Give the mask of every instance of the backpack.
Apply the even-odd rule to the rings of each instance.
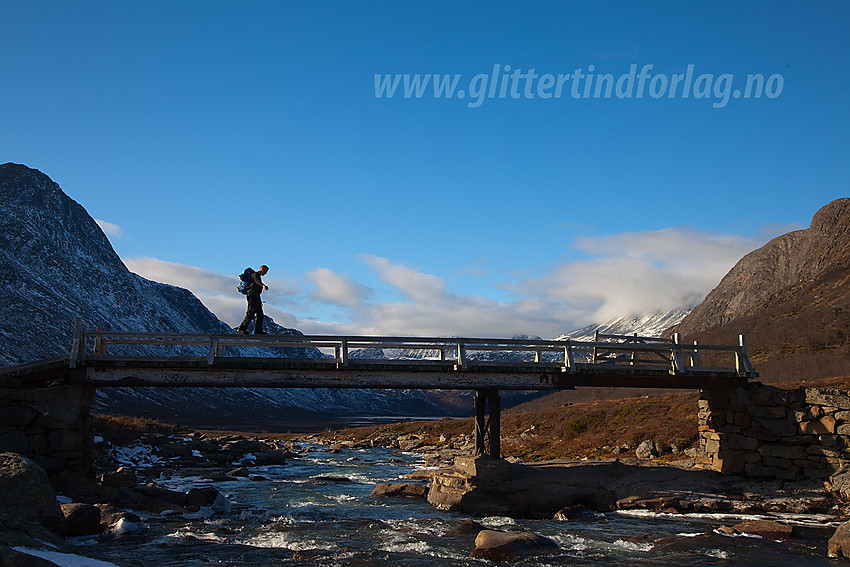
[[[252,268],[248,267],[243,273],[239,275],[241,283],[237,286],[237,290],[242,294],[247,295],[251,286],[253,283],[253,274],[255,273]]]

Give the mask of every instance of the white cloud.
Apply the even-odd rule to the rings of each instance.
[[[564,331],[564,318],[570,314],[564,308],[555,308],[535,298],[525,298],[510,302],[503,302],[472,295],[464,295],[448,292],[445,281],[440,277],[422,272],[377,256],[362,255],[361,259],[376,271],[379,279],[395,289],[406,301],[390,301],[372,304],[360,303],[351,310],[351,318],[356,324],[321,321],[301,321],[302,325],[309,333],[340,333],[351,334],[440,336],[451,335],[474,336],[506,336],[551,332],[553,336]]]
[[[109,236],[113,236],[119,238],[123,236],[123,232],[121,228],[117,225],[100,219],[94,219],[95,221],[104,233]]]
[[[306,273],[305,277],[317,287],[313,292],[312,297],[321,301],[346,306],[356,306],[366,299],[371,295],[371,289],[354,281],[346,276],[338,274],[327,268],[319,267]]]
[[[758,246],[761,241],[741,237],[705,234],[681,229],[666,229],[657,231],[637,233],[624,233],[599,237],[583,237],[576,240],[576,249],[591,258],[562,264],[544,276],[526,279],[514,285],[512,289],[535,295],[547,301],[564,301],[573,304],[587,322],[608,320],[613,317],[690,306],[699,303],[741,257]]]
[[[265,293],[266,310],[278,323],[311,334],[446,336],[450,335],[504,337],[526,334],[552,338],[590,323],[633,314],[680,308],[698,304],[742,256],[767,241],[772,234],[761,234],[756,238],[707,234],[685,229],[668,229],[656,231],[576,238],[571,251],[582,259],[562,262],[536,277],[520,276],[496,285],[512,292],[512,299],[501,301],[449,288],[448,280],[375,255],[360,255],[360,259],[374,270],[377,279],[401,298],[395,301],[372,301],[378,290],[322,266],[305,272],[306,287],[299,282],[266,280],[271,289]],[[125,261],[130,269],[145,277],[191,289],[220,319],[234,326],[244,317],[245,301],[236,291],[236,277],[220,275],[209,270],[150,258],[136,258]],[[339,311],[328,315],[328,305]],[[316,314],[299,318],[294,313]],[[309,293],[302,292],[302,287],[313,288]]]
[[[385,258],[363,254],[361,258],[374,269],[378,272],[379,279],[394,287],[406,297],[412,300],[426,302],[443,297],[446,289],[445,282],[439,277],[421,272],[409,267],[394,263]]]

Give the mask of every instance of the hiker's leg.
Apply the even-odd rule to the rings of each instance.
[[[251,312],[250,307],[247,312],[245,317],[237,329],[238,332],[245,332],[250,322],[253,318],[253,314]]]
[[[254,332],[257,333],[263,333],[263,327],[264,315],[262,307],[262,302],[258,299],[256,309],[256,322]]]
[[[255,305],[252,301],[249,295],[247,309],[245,317],[242,322],[237,329],[239,332],[243,332],[247,331],[248,326],[255,316]]]

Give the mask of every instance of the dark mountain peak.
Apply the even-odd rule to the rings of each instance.
[[[60,187],[41,171],[20,164],[10,163],[0,164],[0,197],[3,202],[12,202],[33,197],[38,197],[64,195]]]
[[[0,165],[0,298],[0,335],[8,339],[0,344],[0,364],[17,363],[67,352],[75,317],[82,317],[86,326],[116,330],[209,331],[222,332],[228,329],[188,291],[147,280],[129,272],[100,228],[83,207],[69,197],[46,175],[37,170],[16,164]]]
[[[841,198],[833,201],[821,208],[813,217],[810,229],[814,235],[837,236],[845,234],[850,230],[850,198]]]
[[[7,163],[0,165],[0,182],[12,178],[18,178],[30,175],[37,175],[45,177],[48,177],[38,170],[30,168],[24,165],[8,162]]]
[[[58,184],[41,172],[22,165],[8,163],[0,166],[0,249],[7,262],[15,261],[17,271],[24,271],[33,274],[42,273],[45,281],[67,280],[80,280],[80,273],[104,275],[109,272],[121,274],[125,278],[129,274],[98,225],[79,204],[64,193]]]

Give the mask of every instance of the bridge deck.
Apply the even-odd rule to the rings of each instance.
[[[743,337],[736,346],[683,344],[676,335],[673,339],[597,334],[594,341],[412,337],[268,335],[145,333],[98,331],[83,331],[78,319],[71,355],[60,361],[53,359],[12,369],[0,369],[0,376],[55,374],[64,366],[73,380],[95,386],[220,387],[416,388],[421,389],[556,390],[587,386],[702,389],[738,386],[757,375],[749,362]],[[703,355],[715,358],[725,356],[728,366],[703,366]]]

